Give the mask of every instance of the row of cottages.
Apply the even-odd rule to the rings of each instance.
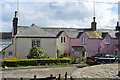
[[[15,12],[15,16],[13,19],[13,33],[12,44],[11,44],[7,47],[3,49],[4,54],[3,56],[5,57],[18,56],[22,58],[27,58],[27,56],[30,51],[30,50],[33,46],[37,46],[42,48],[49,57],[55,58],[59,57],[64,54],[66,53],[68,55],[80,55],[84,57],[87,57],[97,53],[102,53],[117,54],[117,49],[116,45],[118,44],[118,40],[115,35],[116,32],[118,32],[114,30],[100,29],[96,29],[97,22],[96,24],[94,16],[93,21],[91,24],[91,28],[86,29],[76,28],[47,28],[39,27],[34,24],[33,24],[30,26],[18,26],[18,21],[17,12]],[[119,25],[116,26],[119,27]]]

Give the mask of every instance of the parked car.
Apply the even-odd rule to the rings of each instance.
[[[99,64],[112,63],[116,61],[116,56],[112,54],[96,54],[90,57],[87,57],[87,59],[86,63],[89,65],[95,65]]]

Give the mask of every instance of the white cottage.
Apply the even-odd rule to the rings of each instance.
[[[33,46],[37,46],[42,48],[47,55],[52,58],[56,58],[57,57],[56,52],[56,37],[57,39],[56,35],[50,33],[43,30],[39,27],[33,24],[30,26],[20,26],[16,25],[18,24],[18,21],[17,12],[15,12],[15,17],[13,19],[13,33],[12,40],[12,44],[11,44],[7,47],[3,49],[3,52],[5,52],[5,55],[3,56],[8,57],[17,56],[21,58],[27,58],[28,53],[29,55],[30,50]]]

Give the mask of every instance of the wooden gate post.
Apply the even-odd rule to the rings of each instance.
[[[61,76],[61,74],[59,74],[58,80],[60,80]]]
[[[67,80],[67,71],[65,74],[65,80]]]
[[[7,80],[5,77],[4,80]]]
[[[50,80],[52,80],[53,79],[53,75],[51,73],[50,75]]]
[[[36,80],[36,75],[34,75],[34,80]]]
[[[70,80],[73,80],[72,77],[73,76],[70,76]]]
[[[23,80],[23,77],[21,77],[20,80]]]

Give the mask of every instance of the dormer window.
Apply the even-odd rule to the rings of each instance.
[[[110,44],[110,37],[106,37],[106,44]]]
[[[87,42],[87,41],[86,37],[82,37],[82,44],[86,44]]]
[[[61,37],[61,43],[65,43],[66,42],[66,38],[65,37]]]

